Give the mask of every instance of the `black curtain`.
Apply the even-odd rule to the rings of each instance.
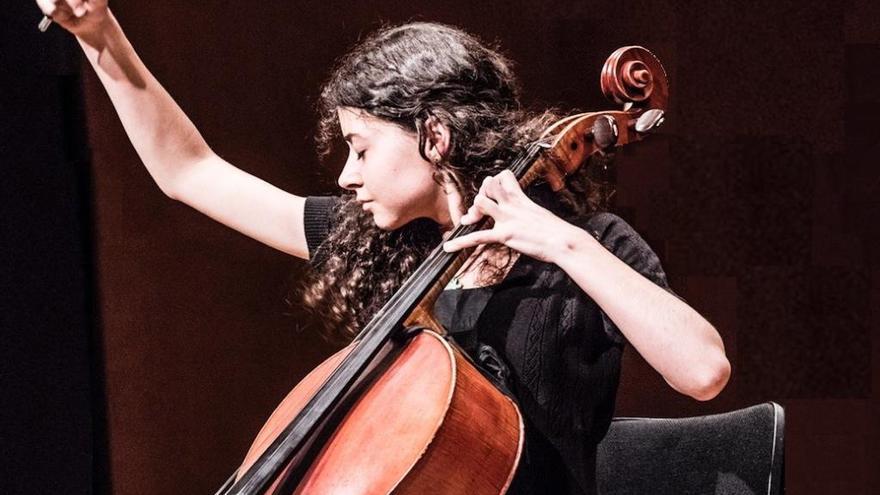
[[[108,493],[103,391],[92,254],[90,165],[80,73],[80,51],[74,40],[55,26],[41,34],[36,27],[41,17],[34,1],[14,0],[0,8],[0,112],[2,123],[0,134],[0,303],[0,448],[3,460],[0,473],[2,493]]]

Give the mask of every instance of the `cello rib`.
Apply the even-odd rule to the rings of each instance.
[[[408,341],[403,349],[386,370],[353,405],[311,465],[294,493],[299,494],[419,494],[428,493],[490,495],[505,493],[518,464],[524,440],[522,417],[513,401],[497,391],[461,353],[435,332],[423,331]],[[244,469],[299,411],[322,380],[347,353],[345,348],[319,366],[284,399],[265,425],[240,471]],[[265,493],[274,493],[277,482]]]

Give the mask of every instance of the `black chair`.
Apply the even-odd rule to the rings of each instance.
[[[599,445],[597,455],[597,481],[600,495],[619,494],[765,494],[776,495],[784,492],[784,410],[779,404],[769,402],[743,409],[720,414],[686,418],[636,418],[620,417],[614,419],[606,436]]]

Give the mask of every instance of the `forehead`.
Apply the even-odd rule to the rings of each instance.
[[[410,134],[399,126],[375,116],[361,109],[346,107],[339,107],[337,110],[338,119],[342,136],[348,141],[359,138],[366,139],[390,138],[394,139],[411,138]]]
[[[338,119],[342,135],[348,140],[350,135],[356,135],[356,137],[366,137],[370,134],[376,132],[379,119],[360,109],[345,107],[341,107],[337,109]]]

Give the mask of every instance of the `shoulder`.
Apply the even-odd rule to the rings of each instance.
[[[303,223],[310,261],[314,264],[317,260],[315,255],[318,248],[328,236],[336,220],[336,214],[342,202],[342,198],[335,196],[308,196],[305,201],[303,213]]]

